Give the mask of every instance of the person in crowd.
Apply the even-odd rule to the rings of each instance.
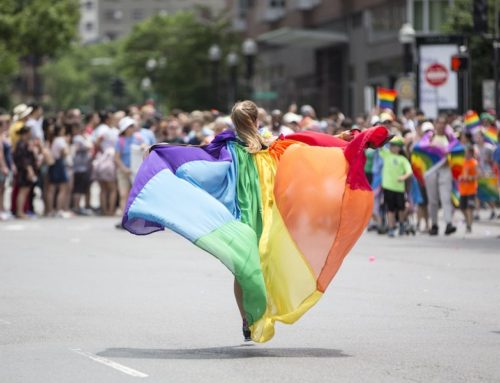
[[[124,117],[119,123],[119,133],[120,135],[115,147],[115,160],[117,171],[117,176],[118,188],[120,199],[120,210],[123,212],[125,208],[129,193],[131,189],[133,180],[133,172],[131,167],[132,163],[132,153],[134,149],[136,150],[141,147],[145,147],[146,144],[140,133],[137,130],[135,120],[129,117]]]
[[[94,132],[94,140],[96,151],[96,158],[93,163],[93,179],[99,182],[100,190],[100,204],[101,214],[111,216],[115,214],[116,203],[117,199],[117,186],[115,156],[115,147],[118,140],[119,132],[117,128],[113,125],[113,114],[109,112],[102,112],[100,115],[100,123]]]
[[[174,119],[170,119],[167,123],[166,130],[166,137],[161,141],[166,143],[175,144],[183,144],[185,143],[182,137],[182,129],[178,121],[179,120],[172,118]]]
[[[409,106],[402,108],[402,116],[401,121],[402,119],[403,128],[410,131],[415,132],[416,126],[415,120],[416,118],[416,113],[415,108]]]
[[[429,205],[428,206],[432,225],[429,234],[434,236],[439,234],[438,219],[438,215],[439,205],[441,204],[444,214],[444,219],[446,223],[445,235],[450,235],[457,231],[452,222],[453,207],[450,196],[452,189],[452,175],[448,163],[445,159],[425,174],[425,182]],[[431,144],[440,148],[447,153],[450,143],[454,138],[451,133],[446,132],[446,117],[440,116],[435,120],[435,131],[432,135],[431,140]]]
[[[12,213],[6,210],[4,204],[4,200],[6,187],[9,177],[12,172],[12,152],[10,143],[8,137],[8,129],[10,125],[10,116],[5,110],[0,110],[0,221],[8,220],[12,218]]]
[[[75,133],[72,142],[73,170],[73,176],[72,201],[73,211],[78,215],[90,215],[91,213],[85,200],[86,196],[90,194],[91,178],[91,171],[92,151],[93,145],[89,135],[86,134],[86,126],[77,125]],[[84,205],[82,208],[82,201]]]
[[[152,119],[143,124],[139,131],[140,134],[145,144],[149,146],[156,144],[156,139],[155,132],[158,131],[159,127],[159,121],[156,121],[156,119]],[[137,126],[141,126],[137,123],[137,119],[136,122]]]
[[[84,133],[86,137],[91,136],[99,124],[100,120],[99,117],[99,113],[95,112],[94,112],[87,114],[85,118],[85,122]]]
[[[402,149],[404,145],[402,137],[396,136],[389,143],[389,148],[384,148],[380,149],[380,155],[383,160],[382,186],[384,198],[384,203],[387,209],[388,227],[388,235],[395,238],[396,232],[396,218],[398,219],[399,225],[399,235],[403,235],[405,232],[404,222],[406,217],[404,216],[405,206],[405,181],[412,176],[413,172],[409,161],[402,153]]]
[[[70,154],[70,150],[68,140],[66,133],[66,125],[58,124],[54,128],[54,137],[50,145],[51,152],[53,160],[53,164],[48,168],[49,186],[47,192],[47,196],[48,205],[46,208],[47,215],[62,218],[69,218],[72,216],[68,208],[68,201],[70,194],[70,187],[67,163],[67,159]]]
[[[28,118],[33,109],[25,104],[20,104],[15,107],[13,111],[13,123],[9,129],[9,140],[12,148],[15,151],[18,141],[21,137],[18,133],[25,125]],[[19,186],[18,183],[19,177],[14,177],[12,192],[11,195],[11,213],[16,216],[18,211],[17,206]],[[29,206],[24,206],[25,212],[29,211]],[[18,171],[15,168],[14,171]]]
[[[476,145],[476,149],[479,167],[479,178],[481,179],[488,180],[493,178],[496,179],[495,168],[495,164],[493,160],[493,153],[495,148],[491,143],[486,142],[482,130],[477,130],[474,135],[474,141]],[[499,197],[497,196],[484,195],[479,198],[481,203],[485,204],[489,207],[490,211],[489,219],[492,220],[496,218],[495,205]],[[475,218],[479,219],[479,215]]]
[[[284,125],[283,124],[283,117],[281,111],[278,109],[276,109],[271,112],[271,123],[269,127],[269,131],[271,132],[273,136],[277,137],[281,135],[287,136],[286,135],[294,133],[294,130]]]
[[[28,218],[26,211],[26,206],[29,194],[31,189],[38,179],[36,173],[36,160],[35,155],[30,145],[31,133],[31,129],[25,126],[24,126],[15,133],[19,136],[15,148],[13,157],[17,172],[16,179],[16,183],[18,187],[18,192],[16,196],[16,216],[21,219]]]
[[[44,111],[42,106],[36,103],[33,103],[29,105],[32,109],[32,111],[28,118],[26,122],[26,126],[28,126],[31,130],[31,139],[38,140],[43,143],[45,138],[43,130],[43,124],[44,116],[43,118]]]
[[[466,226],[466,233],[472,233],[473,213],[476,203],[476,197],[478,186],[478,163],[474,157],[475,152],[474,147],[469,145],[465,150],[465,159],[462,172],[459,178],[460,208],[464,215]]]

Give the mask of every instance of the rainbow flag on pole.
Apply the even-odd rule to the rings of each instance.
[[[479,116],[476,111],[470,110],[465,114],[464,119],[465,126],[467,131],[469,132],[476,128],[480,126],[480,121]]]
[[[463,167],[465,160],[465,148],[457,141],[449,150],[448,161],[452,174],[454,180],[458,180],[458,179],[462,173]]]
[[[440,147],[432,146],[421,143],[417,143],[413,149],[411,156],[411,163],[414,174],[420,184],[423,185],[425,184],[424,178],[426,172],[437,164],[445,158],[446,153],[442,151]]]
[[[494,145],[496,145],[498,142],[498,131],[495,126],[492,126],[485,128],[482,130],[485,140],[490,143]]]
[[[493,176],[494,177],[483,177],[478,179],[478,197],[481,202],[499,202],[499,197],[498,182],[497,177]]]
[[[379,87],[377,89],[377,103],[380,109],[389,109],[394,110],[394,103],[398,93],[397,92],[396,90]]]

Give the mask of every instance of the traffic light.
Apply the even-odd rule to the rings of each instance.
[[[122,97],[124,94],[124,90],[125,84],[123,80],[121,78],[117,77],[115,79],[114,77],[111,83],[111,88],[113,96],[118,97]]]
[[[473,19],[474,31],[478,33],[488,33],[488,25],[487,0],[473,0]]]
[[[456,54],[451,57],[451,67],[452,71],[457,72],[462,72],[467,70],[468,68],[468,56],[464,54]]]

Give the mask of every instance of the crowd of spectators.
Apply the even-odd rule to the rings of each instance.
[[[42,216],[68,218],[78,215],[119,216],[123,210],[134,178],[145,150],[156,143],[199,145],[207,144],[221,131],[234,128],[231,119],[215,110],[187,112],[173,109],[167,116],[159,113],[151,100],[140,106],[133,105],[124,110],[95,112],[83,115],[79,109],[71,109],[48,116],[39,104],[20,104],[10,112],[0,109],[0,220],[25,219]],[[464,212],[467,232],[471,230],[472,219],[481,219],[476,208],[483,207],[489,210],[488,219],[497,219],[498,183],[495,197],[490,200],[478,200],[476,182],[482,177],[498,177],[500,151],[496,143],[485,140],[484,129],[499,128],[494,112],[486,112],[481,115],[481,126],[472,131],[466,129],[463,117],[452,113],[429,119],[422,112],[410,107],[404,108],[401,115],[397,116],[390,110],[374,110],[368,114],[351,119],[336,108],[331,108],[327,116],[319,119],[313,107],[305,104],[299,108],[293,103],[286,111],[260,109],[258,122],[261,133],[269,139],[303,130],[310,130],[338,136],[349,141],[355,133],[376,125],[385,125],[395,137],[382,150],[367,149],[366,174],[375,192],[374,217],[368,229],[392,236],[414,233],[418,231],[438,235],[438,210],[442,207],[446,235],[456,232],[450,195],[453,182],[449,165],[445,162],[426,178],[425,185],[417,183],[409,163],[413,147],[426,137],[434,145],[448,146],[451,140],[458,139],[465,146],[467,171],[459,180],[459,192],[465,196],[460,207]],[[41,208],[35,209],[34,199],[42,200]],[[91,191],[99,194],[99,198],[92,198]]]

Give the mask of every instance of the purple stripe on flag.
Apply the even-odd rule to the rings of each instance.
[[[141,166],[135,180],[129,196],[124,216],[125,218],[131,204],[149,180],[162,170],[168,169],[174,174],[178,168],[187,162],[198,160],[211,161],[217,162],[220,161],[232,161],[232,156],[226,147],[227,141],[232,141],[236,139],[235,133],[229,129],[218,134],[211,143],[203,147],[187,146],[165,145],[155,145],[150,153]]]

